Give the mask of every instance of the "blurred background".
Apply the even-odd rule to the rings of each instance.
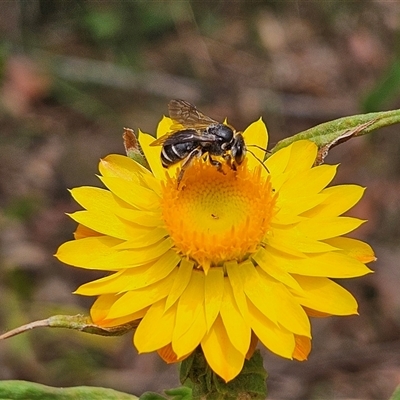
[[[202,111],[218,120],[228,119],[239,131],[261,116],[267,124],[272,145],[283,138],[328,120],[352,114],[400,108],[400,3],[396,1],[363,0],[355,1],[174,1],[2,0],[0,4],[0,316],[0,332],[56,314],[86,313],[93,300],[70,294],[76,287],[101,275],[62,265],[53,256],[58,246],[71,238],[76,225],[64,214],[78,209],[66,189],[81,185],[102,186],[95,176],[99,159],[110,153],[124,153],[122,138],[123,126],[153,133],[171,98],[183,98],[197,105]],[[313,350],[308,362],[286,361],[264,351],[271,399],[387,399],[400,381],[400,126],[394,126],[351,141],[331,151],[325,162],[341,164],[335,183],[355,183],[368,187],[362,202],[351,211],[351,215],[370,220],[352,236],[371,242],[379,259],[372,266],[376,274],[342,283],[358,298],[360,316],[313,320]],[[62,330],[40,329],[0,343],[0,379],[23,379],[56,386],[99,385],[138,394],[146,390],[158,391],[178,385],[177,365],[166,366],[154,355],[137,356],[130,334],[119,338],[106,338]]]

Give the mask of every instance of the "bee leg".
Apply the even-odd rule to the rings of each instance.
[[[235,162],[232,161],[232,156],[229,154],[225,154],[223,157],[224,159],[227,163],[230,168],[235,171],[237,170]]]
[[[201,147],[197,147],[199,148],[194,149],[186,158],[184,162],[182,163],[180,171],[178,176],[177,181],[178,189],[180,184],[180,183],[184,175],[185,170],[189,167],[195,157],[199,157],[202,155],[202,151]]]
[[[209,160],[211,164],[212,165],[216,167],[218,171],[224,174],[225,174],[222,168],[222,166],[221,162],[220,162],[216,160],[212,159],[211,155],[209,155]]]

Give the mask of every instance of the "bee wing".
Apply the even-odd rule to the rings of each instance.
[[[203,130],[209,126],[218,123],[218,122],[207,116],[200,111],[193,105],[185,100],[174,99],[169,102],[168,106],[170,118],[178,123],[184,127],[188,128],[192,128],[196,129]],[[174,130],[174,125],[172,127]]]
[[[177,144],[195,142],[214,142],[216,139],[215,135],[211,135],[206,133],[200,135],[197,130],[191,129],[190,129],[169,133],[157,139],[149,145],[152,146],[157,146],[165,144]]]
[[[151,143],[150,146],[160,146],[164,144],[166,140],[172,136],[173,135],[177,133],[177,131],[172,131],[160,137]]]
[[[200,111],[193,105],[185,100],[173,99],[168,103],[169,114],[170,118],[177,123],[171,125],[171,131],[152,142],[150,146],[162,146],[166,141],[172,137],[174,137],[174,142],[184,143],[195,140],[205,142],[216,140],[214,136],[209,136],[202,132],[201,131],[214,124],[218,124],[218,122],[207,116]],[[182,128],[189,128],[186,130],[182,130]],[[186,135],[182,135],[184,131]],[[195,129],[199,132],[194,132]],[[203,139],[202,136],[206,136]]]

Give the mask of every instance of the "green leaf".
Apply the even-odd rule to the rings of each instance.
[[[183,385],[187,386],[192,388],[192,393],[193,399],[198,399],[212,391],[212,372],[208,365],[202,352],[200,349],[196,349],[189,357],[182,361],[180,372],[180,380]]]
[[[137,326],[137,322],[134,321],[131,323],[108,328],[99,326],[92,323],[90,317],[78,314],[79,315],[56,315],[44,320],[39,320],[19,327],[0,335],[0,341],[36,328],[43,327],[64,328],[76,330],[83,332],[105,336],[120,336],[132,330]]]
[[[400,400],[400,386],[398,386],[392,395],[389,400]]]
[[[240,374],[234,379],[227,383],[213,372],[207,364],[203,354],[201,350],[197,349],[190,357],[182,362],[180,378],[182,384],[192,386],[192,399],[222,400],[232,400],[249,398],[253,399],[264,400],[267,395],[266,380],[267,374],[263,366],[263,361],[259,351],[256,351],[250,360],[245,360],[244,366]],[[192,366],[189,368],[185,363]]]
[[[138,400],[138,397],[111,389],[85,386],[65,388],[56,388],[26,381],[11,380],[9,381],[0,381],[0,399],[4,400],[8,399],[9,400]]]
[[[176,400],[192,400],[192,391],[190,388],[184,387],[180,387],[176,388],[165,390],[165,392],[169,398],[167,399]],[[165,400],[168,398],[154,392],[145,392],[140,396],[139,400]]]
[[[166,400],[167,398],[157,393],[153,392],[144,392],[139,398],[139,400]]]
[[[316,126],[292,136],[279,141],[271,151],[272,154],[296,141],[306,139],[314,142],[319,148],[319,159],[316,163],[321,163],[325,157],[330,148],[348,140],[353,137],[361,136],[383,127],[395,124],[400,123],[400,110],[393,110],[391,111],[370,113],[345,117],[324,123]]]
[[[167,395],[172,397],[172,400],[192,400],[192,389],[187,387],[180,387],[176,388],[165,390],[165,392]]]
[[[375,109],[382,109],[384,105],[396,98],[397,98],[400,92],[400,62],[399,58],[395,58],[373,88],[370,91],[363,101],[363,110],[367,112]]]
[[[121,16],[110,8],[106,8],[105,10],[101,10],[91,9],[90,13],[87,14],[85,18],[85,27],[97,40],[102,41],[107,40],[111,40],[118,35],[122,28],[123,23]]]
[[[251,359],[246,361],[240,374],[233,380],[231,382],[225,383],[221,378],[214,374],[214,384],[218,391],[220,393],[224,395],[221,399],[235,399],[240,398],[246,394],[250,394],[252,399],[265,399],[267,395],[266,388],[266,382],[267,374],[263,366],[263,360],[259,351],[256,351]]]

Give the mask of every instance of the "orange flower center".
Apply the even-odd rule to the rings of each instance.
[[[208,162],[201,159],[195,161],[185,172],[178,188],[177,179],[168,177],[163,187],[163,192],[161,204],[164,222],[177,250],[180,254],[193,260],[206,271],[212,266],[221,265],[224,261],[235,260],[241,261],[256,251],[268,229],[275,203],[275,196],[272,190],[269,176],[262,174],[261,166],[249,171],[246,161],[235,171],[225,164],[222,172]]]

